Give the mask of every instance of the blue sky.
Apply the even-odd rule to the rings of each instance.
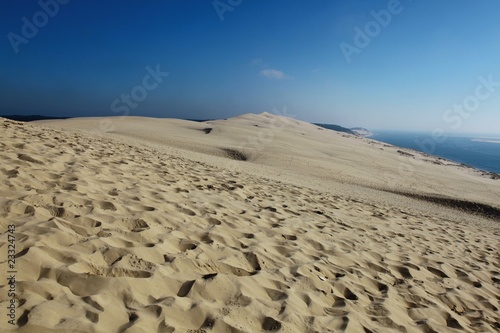
[[[440,128],[447,132],[500,133],[500,2],[496,0],[470,1],[432,0],[268,1],[235,0],[199,1],[173,0],[136,1],[52,0],[31,1],[3,0],[0,5],[0,28],[2,34],[0,88],[0,114],[38,114],[64,116],[134,115],[204,119],[230,117],[241,113],[280,110],[303,120],[377,129],[430,130]],[[147,75],[157,69],[166,73],[157,81]],[[26,21],[39,31],[31,37]],[[131,95],[137,96],[126,102],[122,95]],[[346,45],[353,52],[346,57]]]

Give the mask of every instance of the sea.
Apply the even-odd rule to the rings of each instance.
[[[442,137],[433,136],[429,133],[417,132],[377,131],[368,138],[404,148],[409,148],[470,166],[480,170],[497,173],[500,174],[500,135],[487,136],[455,135],[449,135]]]

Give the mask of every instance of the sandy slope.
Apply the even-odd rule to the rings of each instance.
[[[7,224],[16,224],[17,248],[18,327],[21,332],[259,332],[278,330],[282,332],[497,332],[500,328],[500,273],[498,208],[500,181],[452,163],[363,139],[331,132],[305,123],[264,113],[204,123],[142,118],[116,118],[104,127],[100,118],[22,124],[1,119],[0,165],[0,265],[5,273],[6,235]],[[16,329],[6,323],[7,285],[0,285],[1,328]],[[421,201],[389,192],[404,192],[420,196]],[[398,172],[413,165],[413,172]],[[467,214],[472,208],[483,215]],[[447,206],[430,204],[429,199]]]
[[[399,192],[416,192],[432,196],[443,195],[463,200],[486,203],[500,207],[500,181],[493,179],[488,175],[446,160],[435,158],[368,139],[330,131],[308,123],[268,113],[258,115],[247,114],[226,120],[219,120],[200,123],[174,119],[161,119],[137,117],[95,118],[82,118],[59,121],[41,121],[44,125],[89,131],[101,135],[103,124],[112,123],[112,129],[106,133],[108,137],[122,138],[128,141],[138,141],[168,152],[209,163],[215,166],[235,170],[242,170],[253,174],[285,179],[294,184],[298,182],[324,190],[339,190],[339,183],[356,184],[362,187],[364,192],[367,187]],[[218,157],[227,157],[224,149],[236,150],[244,155],[249,163],[240,163]],[[347,186],[341,190],[350,191],[353,186]],[[210,130],[209,135],[203,130]],[[356,197],[363,194],[356,193]]]

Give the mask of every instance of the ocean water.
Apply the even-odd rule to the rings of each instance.
[[[427,133],[406,132],[384,131],[378,131],[368,138],[405,148],[409,148],[432,155],[437,156],[467,165],[482,170],[500,174],[500,143],[474,141],[478,139],[490,139],[500,142],[500,137],[463,136],[447,136],[444,141],[433,138],[431,134]]]

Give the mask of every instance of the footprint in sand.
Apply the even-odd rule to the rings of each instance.
[[[98,207],[104,210],[116,211],[117,209],[113,203],[106,201],[100,201],[102,202],[98,202],[97,205]]]
[[[22,154],[17,154],[18,159],[24,161],[37,164],[44,164],[44,163],[29,156],[30,155]]]
[[[265,317],[262,323],[262,329],[266,331],[275,331],[280,330],[282,326],[280,322],[270,317]]]
[[[186,297],[189,293],[196,280],[189,280],[191,281],[187,281],[182,284],[177,294],[177,296],[182,297]]]

